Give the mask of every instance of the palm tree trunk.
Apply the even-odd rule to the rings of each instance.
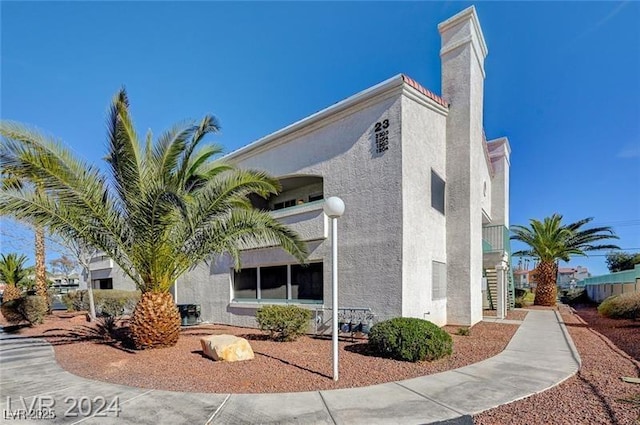
[[[5,302],[20,298],[22,294],[21,290],[14,284],[7,284],[4,290],[2,301]]]
[[[166,292],[145,292],[136,306],[132,316],[130,328],[132,340],[136,349],[157,348],[176,346],[179,336],[181,322],[178,310],[170,293]]]
[[[35,274],[36,294],[42,296],[47,297],[48,293],[48,286],[46,277],[45,256],[45,244],[44,229],[41,227],[36,227],[35,232]]]
[[[557,290],[556,282],[557,270],[557,265],[553,262],[542,261],[536,268],[538,282],[537,283],[535,294],[534,305],[549,306],[556,306]]]

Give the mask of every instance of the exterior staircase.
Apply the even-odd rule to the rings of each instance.
[[[487,282],[487,296],[490,310],[495,310],[497,307],[497,272],[495,268],[491,269],[485,269],[485,275]],[[513,273],[510,269],[507,273],[508,308],[512,310],[515,306],[515,293]]]
[[[496,269],[485,269],[485,275],[487,282],[487,296],[489,304],[489,308],[494,311],[497,307],[497,276]]]

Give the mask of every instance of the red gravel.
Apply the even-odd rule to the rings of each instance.
[[[513,310],[509,310],[507,313],[506,319],[509,320],[524,320],[528,312],[524,309],[515,309]],[[497,310],[483,310],[483,316],[491,317],[495,317],[497,312],[495,311]]]
[[[474,417],[474,423],[487,425],[504,424],[514,425],[521,424],[640,424],[640,385],[622,382],[620,378],[624,376],[636,377],[640,376],[640,363],[616,346],[607,338],[594,330],[568,307],[561,307],[560,311],[582,360],[582,366],[578,374],[559,385],[551,389],[516,402],[487,411]],[[637,328],[628,328],[614,327],[611,319],[595,318],[593,313],[580,309],[579,314],[591,318],[592,323],[598,323],[596,329],[618,329],[610,334],[621,340],[628,339],[628,345],[637,350],[640,339]],[[623,399],[634,399],[635,403],[620,401]]]
[[[265,340],[260,332],[254,329],[238,328],[221,325],[205,325],[184,329],[178,344],[173,348],[139,351],[127,351],[116,345],[110,345],[72,335],[73,329],[86,337],[91,336],[82,317],[69,314],[58,314],[49,317],[45,324],[34,328],[22,328],[19,334],[46,337],[54,346],[57,360],[63,368],[79,376],[131,386],[166,390],[229,393],[291,392],[365,386],[426,375],[460,367],[494,356],[503,350],[517,329],[518,325],[512,325],[482,322],[472,327],[470,336],[455,335],[459,327],[445,327],[447,331],[453,334],[454,354],[448,358],[432,362],[410,363],[375,357],[367,354],[365,339],[357,339],[353,342],[348,338],[340,342],[340,381],[335,384],[331,378],[331,340],[305,336],[294,342],[281,343]],[[202,356],[199,338],[206,335],[223,333],[240,335],[248,339],[256,355],[254,360],[234,363],[216,362]]]

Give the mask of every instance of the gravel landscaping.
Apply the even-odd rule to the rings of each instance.
[[[624,376],[640,377],[640,363],[637,356],[640,345],[640,334],[637,321],[619,321],[598,317],[593,307],[581,307],[576,311],[562,305],[560,311],[572,338],[581,356],[582,364],[579,373],[561,384],[551,389],[516,402],[487,411],[474,417],[474,423],[490,425],[503,424],[515,425],[521,424],[640,424],[640,385],[623,382],[620,378]],[[595,330],[602,332],[605,336]]]
[[[20,329],[19,334],[46,338],[54,345],[57,362],[66,370],[83,377],[138,387],[178,391],[229,393],[292,392],[364,386],[427,375],[468,365],[496,355],[504,349],[517,329],[518,325],[482,322],[472,327],[469,336],[456,335],[459,327],[445,327],[454,340],[454,353],[450,357],[432,362],[412,363],[374,357],[366,350],[366,339],[343,339],[340,343],[340,379],[337,384],[332,381],[331,339],[305,336],[294,342],[283,343],[266,340],[259,330],[218,325],[202,325],[184,329],[177,346],[163,349],[136,351],[125,350],[117,344],[107,344],[95,339],[83,316],[66,313],[59,313],[48,318],[43,326]],[[234,334],[248,339],[256,355],[254,360],[233,363],[215,362],[203,356],[199,338],[211,334]]]

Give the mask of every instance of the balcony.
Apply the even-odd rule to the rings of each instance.
[[[89,267],[90,271],[109,269],[113,268],[113,260],[105,255],[99,255],[92,258],[90,262]]]
[[[484,253],[502,252],[506,252],[510,254],[511,250],[510,245],[510,241],[509,230],[503,225],[495,225],[493,226],[486,226],[482,228],[483,250]]]
[[[324,197],[323,178],[320,176],[306,175],[284,177],[280,179],[281,192],[266,199],[261,198],[256,195],[250,195],[250,199],[254,208],[269,212],[273,217],[290,228],[298,234],[303,241],[308,241],[324,239],[328,237],[328,220],[323,211]]]
[[[294,231],[299,234],[303,241],[309,241],[313,240],[324,239],[328,237],[328,220],[323,211],[324,200],[315,201],[270,212],[272,216],[282,223],[287,225]]]

